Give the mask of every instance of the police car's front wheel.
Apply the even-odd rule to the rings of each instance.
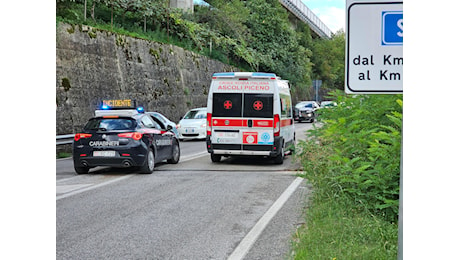
[[[155,160],[154,154],[152,149],[149,149],[147,156],[147,158],[143,165],[141,166],[140,171],[141,173],[150,174],[153,172],[155,163],[154,162],[154,158]]]

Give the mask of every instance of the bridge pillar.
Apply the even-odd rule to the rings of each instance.
[[[169,7],[172,8],[178,8],[182,9],[187,12],[192,12],[193,14],[193,0],[170,0],[170,4]]]

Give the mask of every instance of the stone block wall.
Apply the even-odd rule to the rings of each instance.
[[[176,123],[189,109],[206,106],[207,94],[213,72],[239,71],[236,68],[172,45],[138,39],[105,31],[97,30],[91,27],[65,24],[60,23],[56,29],[56,134],[61,135],[79,132],[89,118],[93,116],[102,99],[134,99],[148,111],[158,111]]]

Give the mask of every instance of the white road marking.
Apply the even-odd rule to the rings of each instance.
[[[83,188],[93,185],[91,184],[73,184],[69,185],[57,185],[56,188],[56,193],[59,194],[66,193]]]
[[[186,156],[184,156],[180,158],[180,162],[184,162],[192,160],[197,158],[202,157],[208,154],[208,152],[206,151]]]
[[[115,179],[94,185],[92,185],[88,187],[76,190],[62,195],[56,196],[56,200],[59,200],[65,198],[84,192],[91,190],[108,185],[116,182],[130,178],[137,175],[138,174],[129,174]]]
[[[60,184],[63,182],[68,181],[71,179],[81,178],[81,176],[76,176],[69,178],[58,180],[56,182],[56,194],[63,194],[56,196],[56,200],[59,200],[65,198],[84,192],[104,186],[112,183],[132,177],[137,174],[131,174],[121,177],[105,182],[96,185],[90,184]],[[180,163],[181,162],[189,161],[206,155],[209,153],[206,151],[200,153],[184,156],[180,159]]]
[[[303,180],[301,177],[297,177],[291,184],[259,220],[255,225],[243,239],[228,258],[227,260],[242,260],[249,251],[271,220],[277,213],[294,192]]]
[[[61,184],[59,183],[65,182],[71,180],[73,180],[80,177],[81,179],[81,175],[76,175],[78,176],[68,177],[70,178],[65,178],[57,180],[56,179],[56,184]]]

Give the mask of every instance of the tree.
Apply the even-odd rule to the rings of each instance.
[[[344,80],[345,48],[345,35],[343,30],[341,30],[334,34],[333,34],[331,39],[315,39],[312,46],[313,52],[312,61],[314,65],[313,68],[313,73],[314,77],[323,80],[323,85],[330,88],[343,89]]]
[[[312,52],[307,48],[300,45],[298,40],[298,36],[289,23],[288,14],[278,1],[274,0],[264,1],[266,0],[255,0],[251,1],[246,1],[246,6],[249,10],[250,14],[246,24],[252,36],[249,42],[249,47],[257,51],[259,60],[259,68],[264,71],[274,72],[281,77],[289,80],[294,88],[306,88],[310,82],[311,68],[310,57]]]

